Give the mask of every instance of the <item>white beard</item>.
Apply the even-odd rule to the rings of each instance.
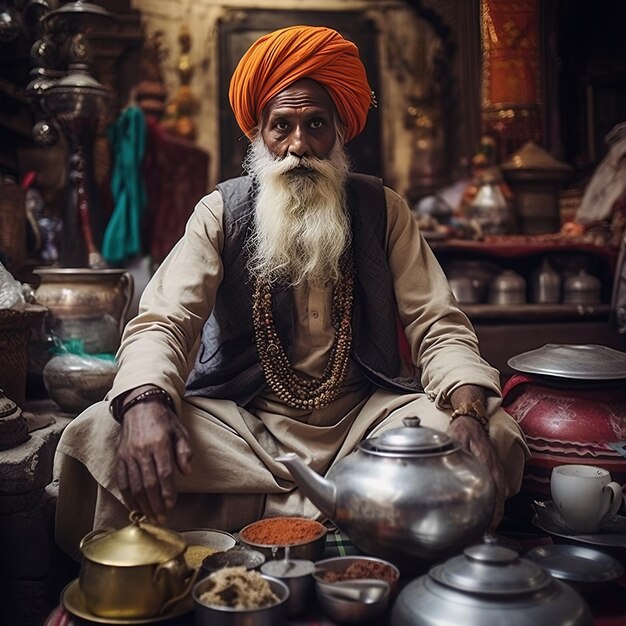
[[[249,268],[253,275],[271,283],[281,281],[293,286],[306,282],[314,286],[337,282],[340,278],[339,261],[350,240],[351,232],[345,199],[345,184],[349,168],[349,160],[339,139],[327,160],[306,157],[300,158],[290,155],[282,159],[276,158],[269,152],[260,136],[253,141],[243,166],[258,182],[258,193],[256,197],[254,232],[249,242],[250,256]],[[306,168],[297,171],[293,168]]]

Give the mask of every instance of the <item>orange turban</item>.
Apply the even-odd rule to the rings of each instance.
[[[242,57],[232,77],[229,92],[229,100],[239,126],[250,139],[258,125],[264,107],[272,98],[299,79],[309,78],[323,85],[329,93],[346,128],[346,140],[350,140],[363,130],[372,95],[364,67],[360,59],[357,47],[334,30],[325,27],[293,26],[267,34],[256,41]]]

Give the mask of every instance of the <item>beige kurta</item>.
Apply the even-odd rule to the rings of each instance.
[[[116,485],[116,455],[119,427],[108,412],[109,400],[140,385],[155,384],[167,390],[174,398],[178,415],[190,434],[194,455],[192,476],[176,476],[180,497],[167,523],[173,528],[214,527],[235,530],[263,515],[286,514],[316,515],[316,509],[300,495],[286,469],[273,458],[287,452],[296,452],[318,472],[325,473],[334,462],[351,452],[361,439],[400,424],[405,415],[420,415],[422,423],[443,430],[449,425],[450,394],[461,384],[476,384],[488,389],[492,439],[506,469],[510,495],[518,490],[527,449],[517,423],[499,408],[498,373],[479,356],[476,336],[466,316],[457,308],[446,278],[429,247],[422,238],[405,201],[387,188],[387,250],[400,317],[426,394],[400,394],[374,389],[353,364],[340,397],[323,409],[304,411],[288,407],[267,390],[244,409],[230,401],[194,397],[184,401],[184,383],[196,353],[201,329],[214,304],[223,269],[221,259],[223,240],[221,196],[216,191],[199,201],[182,238],[156,272],[142,295],[138,316],[127,325],[118,357],[120,369],[108,398],[88,409],[67,427],[58,446],[55,473],[61,478],[56,527],[58,544],[75,556],[78,539],[93,527],[126,525],[128,517]],[[322,374],[333,337],[331,318],[331,290],[303,287],[294,291],[296,331],[290,359],[295,368],[315,377]]]

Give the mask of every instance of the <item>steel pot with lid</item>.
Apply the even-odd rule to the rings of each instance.
[[[591,611],[580,595],[568,585],[552,577],[548,572],[532,561],[522,558],[512,549],[489,542],[467,548],[464,553],[434,567],[426,574],[409,583],[400,593],[394,605],[391,620],[392,626],[492,626],[504,624],[508,626],[551,626],[565,623],[569,626],[590,626],[594,623]]]
[[[338,461],[329,471],[325,478],[317,474],[295,454],[287,454],[276,459],[286,465],[302,492],[349,537],[356,546],[364,552],[390,561],[405,571],[414,570],[456,553],[464,547],[479,540],[490,522],[495,500],[495,490],[492,478],[485,466],[462,448],[460,444],[443,432],[421,426],[418,417],[408,417],[403,420],[404,427],[389,429],[378,436],[363,440],[355,451]]]
[[[101,617],[117,619],[134,619],[154,617],[164,613],[189,593],[197,575],[197,570],[190,571],[183,556],[188,545],[178,533],[147,523],[139,513],[133,511],[130,515],[131,524],[119,530],[94,530],[83,538],[79,547],[83,557],[79,577],[79,586],[84,598],[85,605],[93,614]]]

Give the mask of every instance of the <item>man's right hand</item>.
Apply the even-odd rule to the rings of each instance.
[[[176,501],[175,472],[176,466],[182,474],[188,474],[191,470],[191,459],[192,453],[187,432],[174,412],[166,404],[156,399],[135,404],[124,413],[122,428],[119,442],[118,485],[127,503],[132,509],[140,511],[152,521],[162,525],[166,522],[167,511],[173,508]]]

